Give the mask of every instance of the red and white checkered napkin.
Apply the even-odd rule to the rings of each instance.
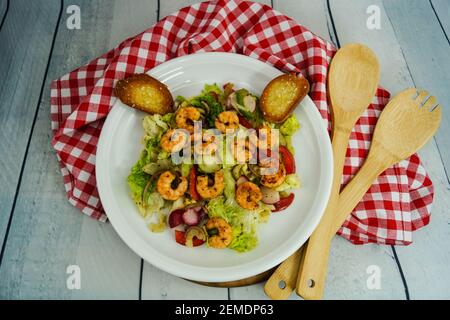
[[[142,33],[123,42],[116,48],[86,65],[52,82],[51,89],[51,118],[54,135],[52,142],[60,164],[69,201],[89,216],[104,221],[106,217],[101,205],[95,179],[95,160],[96,148],[104,120],[116,99],[113,95],[113,88],[116,81],[134,73],[142,73],[174,57],[196,52],[219,51],[239,53],[259,59],[284,71],[301,72],[310,82],[312,86],[310,95],[325,121],[329,121],[326,87],[327,70],[336,48],[289,18],[265,5],[244,1],[229,1],[206,2],[187,7],[164,19]],[[428,224],[433,196],[433,186],[418,158],[415,154],[408,160],[404,161],[383,173],[354,211],[339,232],[344,237],[357,244],[373,242],[388,244],[411,244],[413,231]],[[370,144],[372,131],[382,108],[389,101],[389,93],[380,88],[373,103],[358,122],[352,134],[345,165],[344,184],[355,174],[366,156]]]

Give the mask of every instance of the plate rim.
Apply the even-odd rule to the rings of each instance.
[[[317,120],[311,122],[319,128],[319,135],[315,134],[321,148],[319,154],[324,155],[328,161],[323,161],[324,171],[323,183],[325,188],[319,206],[321,214],[316,217],[307,228],[307,232],[301,237],[295,237],[295,244],[292,240],[293,236],[285,241],[291,244],[280,254],[271,261],[264,256],[241,265],[228,267],[214,267],[214,268],[195,266],[178,261],[160,253],[160,251],[151,248],[151,253],[143,250],[140,237],[133,233],[133,229],[126,222],[125,216],[117,213],[110,207],[109,202],[103,202],[102,199],[106,199],[106,187],[103,187],[108,179],[106,165],[97,166],[97,162],[102,159],[107,159],[103,155],[112,141],[108,141],[105,133],[120,120],[118,107],[119,99],[114,102],[102,128],[97,147],[96,158],[96,180],[100,199],[107,216],[118,235],[131,250],[146,261],[157,268],[176,276],[189,280],[207,282],[220,282],[240,280],[256,275],[271,269],[292,255],[299,247],[303,245],[316,228],[324,213],[331,191],[333,171],[333,160],[331,143],[325,123],[316,106],[308,94],[302,102],[311,105],[304,111]],[[187,55],[169,60],[146,72],[151,75],[158,72],[169,64],[175,64],[186,60],[213,57],[223,59],[235,59],[271,68],[280,74],[284,73],[270,65],[254,58],[240,54],[220,52],[207,52]],[[182,272],[183,266],[199,271],[192,273]],[[110,115],[114,111],[114,118]],[[153,253],[153,259],[149,258]],[[163,258],[160,262],[157,258]]]

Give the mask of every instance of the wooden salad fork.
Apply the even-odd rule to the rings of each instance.
[[[338,208],[334,226],[330,235],[330,239],[335,235],[350,214],[380,174],[389,168],[414,154],[420,149],[432,138],[439,128],[441,120],[441,107],[434,96],[429,97],[428,91],[418,91],[414,89],[407,89],[396,96],[384,109],[376,125],[369,153],[363,165],[355,176],[339,195]]]
[[[406,89],[389,102],[382,112],[375,129],[371,146],[368,156],[358,173],[342,191],[339,196],[335,220],[328,240],[330,243],[333,237],[379,175],[388,168],[415,153],[429,141],[439,128],[441,117],[441,106],[437,104],[435,97],[428,97],[428,92],[422,90],[418,93],[416,89]],[[296,284],[296,275],[291,273],[300,267],[301,253],[301,248],[278,267],[266,285],[265,290],[272,294],[271,298],[278,299],[287,299],[295,288]],[[281,281],[283,286],[279,287]]]

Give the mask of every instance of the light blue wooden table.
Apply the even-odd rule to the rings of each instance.
[[[138,33],[163,17],[194,1],[160,0],[67,0],[0,0],[0,298],[9,299],[240,299],[266,299],[261,285],[233,289],[207,288],[177,278],[159,270],[144,262],[121,241],[109,223],[99,223],[81,214],[67,202],[55,155],[50,145],[51,134],[49,118],[49,84],[51,80],[87,62],[118,44],[123,39]],[[382,85],[394,93],[411,86],[426,88],[435,95],[444,107],[444,116],[439,134],[419,153],[434,183],[436,192],[431,224],[413,235],[414,242],[410,247],[368,246],[354,246],[339,237],[333,243],[326,293],[328,299],[450,299],[450,121],[450,0],[276,0],[261,1],[290,16],[324,38],[340,45],[351,42],[363,42],[375,50],[382,64]],[[81,30],[69,30],[66,23],[69,15],[66,8],[76,4],[81,10]],[[367,285],[369,266],[377,266],[381,272],[381,288],[377,289]],[[73,288],[66,283],[74,264],[81,269],[81,289]],[[378,9],[381,29],[368,29],[367,20]]]

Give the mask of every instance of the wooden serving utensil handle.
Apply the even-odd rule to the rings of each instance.
[[[330,233],[330,239],[335,235],[350,214],[361,200],[377,178],[381,173],[395,163],[396,159],[389,159],[386,153],[378,151],[374,152],[372,150],[355,177],[349,182],[339,195],[338,203],[336,207],[336,217]],[[268,280],[264,288],[266,295],[272,299],[276,300],[287,299],[296,288],[297,276],[297,271],[302,269],[300,262],[305,260],[305,252],[302,247],[279,266]],[[328,252],[322,251],[322,254],[328,255]],[[331,245],[331,241],[324,240]],[[285,285],[280,287],[280,283]],[[323,264],[327,262],[322,260]]]
[[[300,248],[280,265],[276,269],[264,286],[264,291],[268,297],[274,300],[284,300],[288,299],[291,294],[294,290],[296,285],[297,280],[298,268],[300,264],[300,260],[302,256],[302,248]]]
[[[303,264],[299,267],[299,273],[297,279],[297,294],[306,299],[322,299],[327,271],[327,265],[331,241],[330,233],[333,226],[336,214],[335,210],[338,202],[342,175],[346,152],[351,129],[334,128],[332,142],[334,161],[334,167],[333,180],[331,192],[327,207],[321,220],[318,226],[311,236],[306,247],[303,248],[304,252]],[[348,128],[352,128],[354,126],[349,124]]]
[[[372,147],[370,153],[355,177],[346,185],[339,196],[335,219],[335,221],[331,231],[330,236],[333,237],[370,188],[379,175],[398,161],[392,158],[383,151],[372,151],[377,148]]]

